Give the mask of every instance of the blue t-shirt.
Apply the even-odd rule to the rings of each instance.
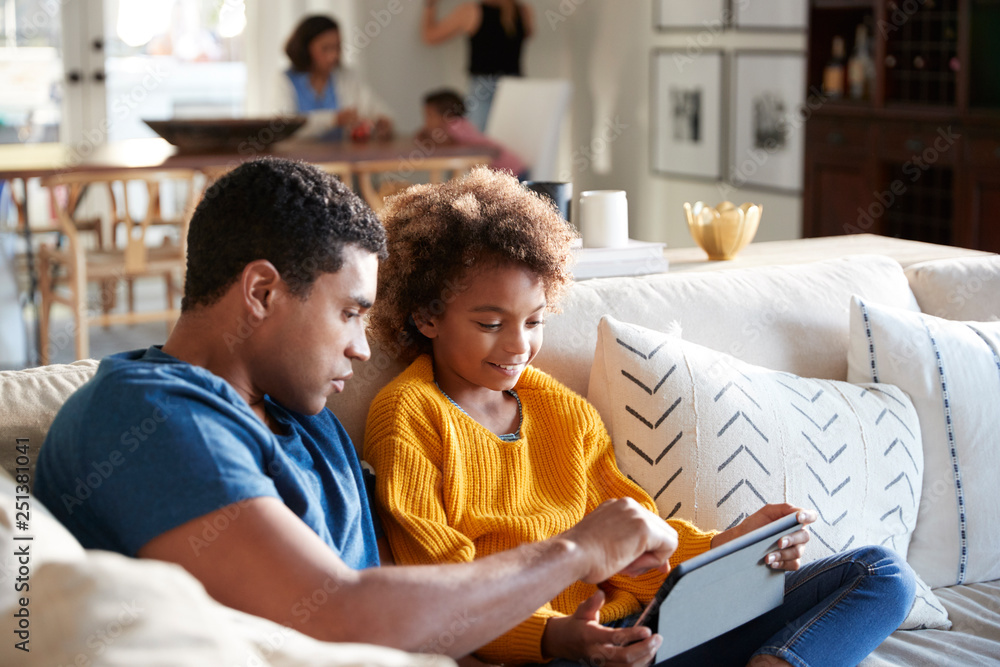
[[[321,95],[317,94],[310,81],[310,73],[291,70],[285,72],[292,85],[295,92],[298,113],[306,113],[319,110],[339,110],[339,103],[334,78],[332,73]]]
[[[312,417],[288,411],[266,397],[266,409],[285,430],[285,435],[275,435],[226,381],[207,370],[176,359],[155,347],[105,357],[93,378],[68,399],[56,417],[39,454],[34,493],[86,548],[104,549],[132,556],[154,537],[215,510],[256,497],[277,497],[325,541],[349,567],[360,569],[379,565],[373,516],[356,452],[341,424],[328,409]],[[223,526],[206,525],[203,537],[206,547]]]

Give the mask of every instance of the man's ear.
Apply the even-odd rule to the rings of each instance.
[[[426,316],[415,311],[411,316],[419,332],[429,339],[434,339],[438,336],[437,320],[437,316]]]
[[[251,317],[257,320],[263,320],[274,311],[275,300],[282,298],[287,290],[287,286],[272,263],[267,260],[256,260],[246,265],[241,276],[241,290],[243,302]]]

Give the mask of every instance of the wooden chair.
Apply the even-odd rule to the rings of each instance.
[[[104,172],[78,172],[54,175],[42,180],[42,185],[52,190],[67,189],[70,196],[65,199],[55,196],[57,220],[66,242],[60,247],[45,245],[39,250],[39,282],[41,301],[39,316],[40,362],[45,365],[49,360],[49,323],[52,305],[57,302],[69,306],[73,314],[76,359],[84,359],[89,355],[89,324],[96,323],[105,326],[123,323],[132,324],[153,321],[166,321],[172,324],[181,313],[174,303],[185,267],[187,231],[194,205],[202,189],[195,187],[195,171],[184,169],[136,169]],[[107,191],[110,205],[111,234],[99,248],[85,248],[70,202],[78,201],[84,189],[92,187]],[[145,276],[161,276],[166,282],[167,308],[162,310],[134,312],[133,279]],[[176,219],[164,218],[161,197],[161,184],[167,181],[175,182],[186,189],[184,206]],[[148,200],[145,213],[140,220],[134,219],[129,207],[129,183],[143,183]],[[161,246],[151,247],[146,234],[153,225],[170,225],[176,228],[177,242],[171,241],[169,235]],[[116,302],[117,285],[124,280],[129,286],[129,307],[126,313],[110,313]],[[99,304],[87,304],[87,284],[98,282],[101,286]],[[124,225],[124,234],[115,234],[117,225]],[[117,243],[116,236],[125,237]]]
[[[428,172],[430,183],[440,183],[446,181],[449,174],[453,176],[466,173],[473,167],[483,162],[481,156],[460,156],[444,157],[428,156],[415,160],[411,163],[402,163],[399,159],[362,161],[355,163],[354,169],[361,195],[376,213],[380,215],[384,207],[384,199],[401,191],[415,183],[404,177],[401,165],[405,164],[407,175],[414,172]],[[375,176],[381,177],[381,181],[376,187]]]
[[[313,164],[322,170],[335,176],[350,187],[353,187],[352,183],[353,177],[353,170],[352,165],[348,162],[323,162]]]

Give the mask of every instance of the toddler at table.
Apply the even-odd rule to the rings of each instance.
[[[463,99],[454,91],[447,88],[427,94],[424,99],[424,112],[425,124],[418,134],[418,139],[444,145],[464,145],[491,148],[497,153],[490,165],[493,169],[509,172],[522,180],[528,179],[528,167],[516,154],[495,140],[484,135],[466,117],[466,110]]]

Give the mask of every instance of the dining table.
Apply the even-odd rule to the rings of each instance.
[[[0,145],[0,180],[22,179],[46,176],[69,171],[92,170],[115,170],[135,168],[172,168],[205,169],[232,166],[251,159],[268,155],[315,163],[344,162],[352,165],[369,161],[395,161],[400,171],[420,171],[422,166],[438,158],[479,158],[486,164],[495,157],[495,151],[488,147],[425,142],[412,135],[392,139],[357,142],[348,140],[328,141],[308,141],[291,139],[268,145],[248,141],[230,150],[205,152],[180,151],[162,138],[131,139],[106,143],[96,147],[58,143],[16,144]]]
[[[357,176],[358,185],[351,184],[375,207],[370,179],[373,170],[399,180],[412,180],[424,172],[430,172],[433,180],[438,180],[442,171],[464,171],[476,164],[489,164],[497,153],[491,147],[434,143],[412,135],[404,135],[388,139],[312,141],[289,139],[268,144],[251,137],[229,148],[204,151],[181,150],[162,138],[140,138],[109,142],[95,146],[88,143],[33,143],[0,145],[0,185],[7,185],[18,217],[17,229],[25,238],[28,279],[27,303],[34,308],[38,283],[31,239],[32,225],[28,223],[29,195],[28,180],[77,171],[97,172],[137,169],[192,169],[203,173],[209,182],[243,162],[265,156],[273,156],[322,165],[342,176]]]

